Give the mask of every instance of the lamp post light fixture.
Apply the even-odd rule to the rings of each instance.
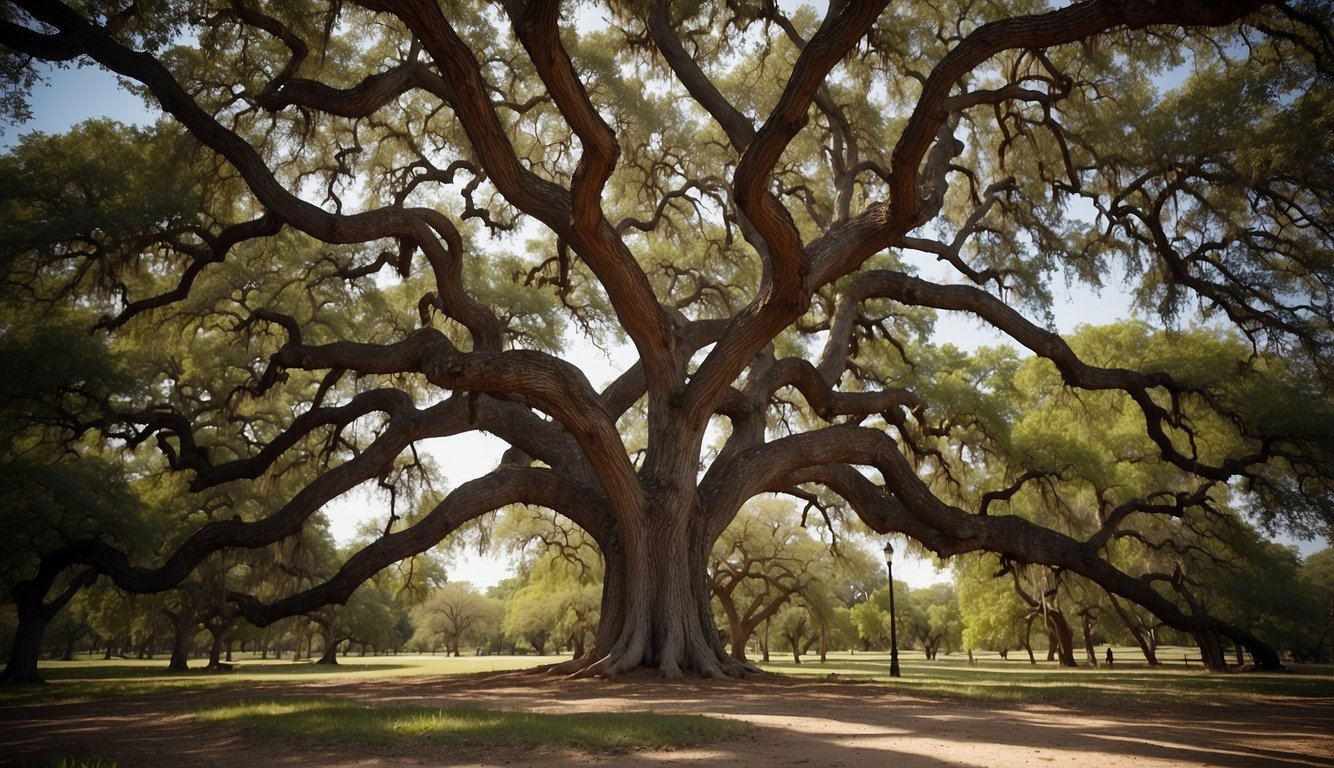
[[[889,606],[891,619],[890,632],[891,645],[890,676],[895,678],[900,677],[900,670],[897,645],[895,603],[894,594],[894,584],[892,572],[892,559],[894,551],[891,543],[886,542],[883,550],[889,578]]]

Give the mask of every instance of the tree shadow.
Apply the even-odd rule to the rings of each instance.
[[[579,765],[658,766],[665,765],[802,765],[915,768],[1081,764],[1103,768],[1132,765],[1319,768],[1334,765],[1334,696],[1249,703],[1135,706],[1104,710],[1094,707],[990,704],[906,695],[879,685],[839,683],[714,683],[702,681],[561,681],[537,675],[504,673],[486,676],[329,681],[317,685],[270,683],[238,689],[158,694],[130,699],[23,707],[0,707],[0,764],[17,764],[38,755],[79,754],[117,761],[122,767],[261,763],[274,766],[345,765],[539,765],[550,768]],[[444,749],[418,740],[371,746],[322,743],[311,739],[258,737],[228,728],[204,725],[189,716],[208,700],[278,695],[336,697],[372,707],[407,702],[442,707],[473,707],[546,712],[652,712],[702,714],[748,722],[743,735],[707,746],[666,752],[590,754],[550,748]]]

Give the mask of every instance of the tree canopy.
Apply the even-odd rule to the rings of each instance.
[[[1328,533],[1334,514],[1333,104],[1329,5],[1305,0],[831,2],[818,9],[769,2],[356,0],[325,5],[241,0],[0,0],[0,107],[18,119],[43,64],[94,64],[117,74],[163,114],[151,128],[91,122],[64,136],[29,135],[0,163],[4,336],[17,339],[42,311],[72,318],[130,363],[127,382],[79,389],[78,411],[20,437],[93,462],[114,454],[167,489],[154,508],[171,520],[163,549],[144,553],[93,531],[41,546],[30,583],[53,589],[55,575],[89,567],[131,593],[172,589],[220,550],[275,548],[315,523],[326,504],[367,487],[388,500],[379,534],[342,555],[337,570],[280,594],[232,590],[228,608],[260,625],[350,599],[375,573],[515,504],[551,509],[592,537],[604,559],[598,631],[582,655],[557,671],[612,675],[649,665],[666,674],[743,675],[750,667],[721,644],[710,602],[709,554],[748,499],[775,492],[800,499],[803,519],[905,535],[940,557],[993,552],[1002,576],[1024,565],[1075,575],[1215,648],[1223,637],[1246,646],[1261,667],[1279,663],[1272,647],[1182,589],[1150,554],[1192,548],[1225,558],[1234,513],[1298,534]],[[1114,285],[1120,273],[1148,319],[1065,337],[1050,327],[1053,285]],[[432,441],[478,431],[509,445],[495,470],[451,484],[447,457],[431,458]],[[932,334],[940,313],[965,314],[1009,340],[1010,348],[959,349]],[[591,382],[571,355],[583,343],[631,350],[612,382]]]

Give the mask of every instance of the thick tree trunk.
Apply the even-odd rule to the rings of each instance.
[[[72,661],[74,657],[76,644],[83,636],[82,632],[72,632],[65,634],[63,649],[61,656],[61,661]]]
[[[43,682],[38,670],[38,664],[45,631],[54,613],[43,611],[25,611],[20,609],[18,622],[6,667],[0,674],[0,680],[16,682]]]
[[[208,669],[216,670],[220,668],[222,661],[222,655],[224,643],[223,633],[210,630],[211,634],[211,638],[208,663],[207,664]]]
[[[338,644],[336,639],[330,637],[325,639],[321,656],[315,663],[321,665],[338,665],[337,652],[337,648]]]
[[[322,652],[320,658],[316,660],[316,664],[327,665],[338,665],[337,650],[338,642],[335,632],[338,608],[334,605],[327,605],[309,615],[310,620],[315,623],[322,640]],[[308,638],[307,658],[313,658],[313,638]]]
[[[1196,641],[1201,653],[1202,662],[1206,668],[1215,671],[1226,671],[1227,665],[1220,637],[1216,631],[1202,631],[1195,633]]]
[[[321,625],[322,649],[322,654],[315,664],[324,665],[338,665],[337,652],[338,640],[333,630],[332,621],[327,625]]]
[[[1081,611],[1084,647],[1086,652],[1086,657],[1089,664],[1094,667],[1098,667],[1098,661],[1095,647],[1093,641],[1093,628],[1095,621],[1090,610]]]
[[[1064,617],[1062,612],[1055,610],[1048,610],[1045,614],[1048,629],[1053,642],[1053,647],[1059,658],[1059,664],[1063,667],[1076,667],[1073,651],[1073,633]]]
[[[193,636],[196,624],[194,610],[188,606],[182,606],[181,610],[173,615],[169,614],[174,621],[173,645],[168,667],[169,671],[188,671],[188,660],[193,644]]]
[[[4,670],[0,672],[0,681],[23,682],[43,682],[37,669],[45,632],[51,621],[78,591],[90,585],[96,580],[97,572],[91,568],[77,574],[48,604],[46,597],[54,583],[56,574],[50,574],[43,580],[34,580],[19,582],[10,589],[15,601],[18,621],[9,655]]]
[[[1133,630],[1131,633],[1142,652],[1148,665],[1152,667],[1157,667],[1160,663],[1156,655],[1156,644],[1154,643],[1151,635]]]
[[[603,544],[605,570],[601,622],[591,650],[579,659],[553,667],[551,672],[614,676],[642,667],[656,668],[663,677],[679,677],[688,672],[708,677],[740,676],[757,668],[731,657],[721,643],[713,616],[711,587],[707,575],[707,559],[713,540],[705,532],[686,524],[688,505],[673,504],[669,497],[655,507],[654,515],[636,531],[627,519],[618,541]]]
[[[733,625],[729,634],[730,655],[737,660],[743,661],[747,660],[746,650],[749,640],[756,627],[738,623]]]

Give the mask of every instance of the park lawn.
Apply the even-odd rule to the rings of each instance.
[[[987,702],[1006,701],[1078,706],[1134,703],[1153,705],[1179,700],[1208,701],[1216,703],[1246,703],[1274,697],[1334,697],[1334,665],[1299,664],[1277,672],[1236,671],[1212,674],[1201,667],[1196,656],[1190,663],[1192,648],[1160,648],[1158,667],[1147,666],[1137,648],[1115,648],[1115,666],[1063,668],[1044,660],[1033,666],[1024,656],[1012,653],[1007,661],[993,654],[979,655],[972,664],[965,654],[949,654],[928,662],[920,651],[900,652],[900,678],[888,677],[889,655],[882,652],[858,653],[831,653],[824,663],[816,656],[805,657],[800,665],[773,655],[770,662],[759,665],[767,671],[793,676],[873,682],[916,694]]]
[[[48,685],[0,686],[0,706],[86,701],[113,697],[205,691],[221,694],[196,699],[181,716],[215,727],[277,741],[377,746],[407,741],[441,746],[493,750],[553,747],[586,752],[612,753],[702,746],[734,739],[747,725],[718,717],[640,712],[585,712],[567,715],[370,701],[334,694],[329,683],[384,681],[387,687],[434,675],[465,675],[526,669],[565,658],[524,656],[449,657],[405,655],[353,658],[336,667],[244,658],[229,672],[167,673],[164,661],[94,660],[42,664]],[[1334,665],[1294,665],[1278,673],[1208,673],[1195,664],[1176,663],[1150,668],[1129,649],[1118,649],[1115,667],[1062,669],[1045,661],[1031,666],[1026,658],[979,656],[973,664],[961,653],[928,662],[919,651],[900,653],[902,677],[888,677],[888,653],[835,653],[822,663],[812,655],[799,664],[778,659],[763,667],[793,680],[907,694],[950,702],[1046,704],[1078,710],[1094,708],[1208,706],[1334,696]],[[45,762],[40,768],[109,768],[113,763]],[[719,682],[719,696],[732,696],[744,682]],[[656,679],[645,675],[618,684],[651,687]]]
[[[705,745],[732,737],[747,726],[739,722],[708,716],[638,712],[559,714],[403,705],[368,705],[359,701],[314,697],[277,697],[262,700],[226,702],[206,705],[191,716],[204,722],[223,725],[247,733],[278,739],[306,739],[324,743],[379,745],[419,740],[443,746],[506,749],[551,746],[590,752],[613,752],[672,749]]]
[[[186,672],[168,672],[165,660],[95,659],[67,661],[43,661],[39,668],[46,681],[43,685],[0,685],[0,706],[12,704],[62,703],[155,693],[209,690],[244,690],[257,684],[286,683],[295,685],[336,680],[360,680],[437,675],[459,675],[520,670],[567,660],[567,656],[469,656],[405,655],[347,657],[335,666],[242,656],[226,671],[216,671],[195,667]]]
[[[415,740],[442,746],[493,749],[553,746],[588,752],[614,752],[681,748],[724,741],[747,727],[740,722],[713,717],[654,713],[586,713],[567,715],[387,704],[382,705],[310,694],[313,687],[328,683],[384,680],[388,685],[414,677],[478,674],[521,670],[566,660],[567,656],[479,656],[459,657],[403,655],[351,658],[334,667],[287,661],[243,658],[226,672],[195,669],[182,673],[167,672],[163,660],[86,660],[42,663],[46,685],[0,685],[0,706],[83,702],[125,696],[212,691],[226,694],[195,707],[186,717],[241,732],[281,740],[380,745]],[[44,768],[114,768],[115,763],[90,761],[70,757],[34,764]],[[261,686],[266,689],[259,699],[233,698]],[[283,690],[306,689],[291,696],[274,690],[276,682]]]
[[[1116,666],[1063,669],[1044,661],[1034,665],[1012,653],[1009,660],[979,654],[974,665],[962,654],[944,655],[930,662],[918,651],[901,652],[901,678],[888,677],[888,654],[881,652],[831,653],[824,663],[811,654],[800,664],[774,656],[772,662],[760,665],[768,672],[800,678],[827,679],[852,684],[880,685],[916,695],[987,702],[1004,701],[1074,705],[1129,703],[1159,704],[1179,700],[1243,703],[1274,697],[1334,696],[1334,665],[1295,665],[1274,673],[1241,672],[1207,673],[1196,662],[1183,664],[1191,649],[1164,649],[1159,658],[1168,663],[1149,668],[1134,648],[1116,648]],[[0,686],[0,705],[83,701],[130,695],[208,690],[241,692],[274,683],[297,686],[335,681],[358,681],[438,675],[458,675],[521,670],[565,660],[564,656],[400,656],[348,657],[336,667],[241,657],[231,671],[218,672],[196,669],[183,673],[167,672],[164,660],[86,660],[42,663],[41,669],[49,684],[30,686]]]

